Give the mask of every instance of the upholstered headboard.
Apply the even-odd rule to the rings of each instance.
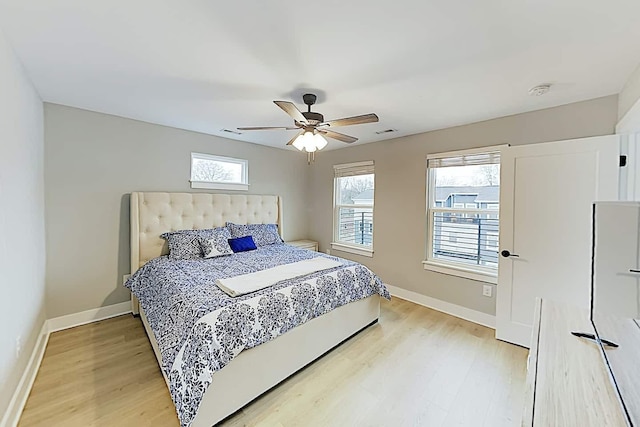
[[[241,224],[276,223],[282,237],[282,202],[280,197],[271,195],[240,195],[201,193],[134,192],[132,192],[130,203],[131,237],[131,269],[132,273],[153,258],[168,253],[168,247],[165,240],[159,237],[164,232],[186,229],[204,229],[224,226],[227,221]],[[138,312],[137,301],[132,297],[132,304],[134,315]]]
[[[133,273],[149,260],[169,252],[166,242],[158,236],[165,232],[186,229],[203,229],[224,226],[227,221],[241,224],[276,223],[282,236],[282,219],[281,198],[273,195],[242,195],[195,193],[132,192],[130,201],[131,235],[131,269]]]

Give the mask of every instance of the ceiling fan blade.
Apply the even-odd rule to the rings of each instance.
[[[362,115],[332,120],[319,124],[319,126],[326,125],[331,127],[346,126],[352,125],[369,123],[378,122],[379,120],[378,116],[374,112],[369,114]]]
[[[358,138],[357,138],[336,132],[330,130],[322,129],[317,129],[318,132],[328,137],[347,143],[352,143],[358,140]]]
[[[307,120],[297,107],[293,103],[286,101],[275,101],[273,102],[283,110],[297,122],[304,124],[308,124]]]
[[[236,129],[241,130],[249,131],[258,130],[293,130],[300,129],[297,127],[239,127]]]
[[[297,137],[298,139],[298,136],[303,135],[301,134],[305,131],[302,131],[300,132],[293,137],[286,145],[292,145],[294,141],[295,141]]]

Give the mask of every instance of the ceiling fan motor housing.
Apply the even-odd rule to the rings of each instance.
[[[311,112],[311,106],[316,103],[317,97],[315,94],[308,93],[303,95],[303,101],[308,107],[308,112],[302,112],[303,116],[306,118],[310,125],[315,125],[324,121],[324,118],[322,114],[314,112]]]
[[[312,112],[310,111],[308,112],[302,112],[303,116],[306,118],[309,123],[313,125],[324,122],[324,118],[322,114],[316,112]]]
[[[315,104],[316,103],[317,97],[315,94],[308,93],[303,95],[303,102],[310,107],[310,106]]]

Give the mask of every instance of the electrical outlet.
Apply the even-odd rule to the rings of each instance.
[[[492,297],[492,286],[490,285],[483,285],[483,296],[488,297]]]
[[[22,347],[21,336],[18,336],[16,339],[16,358],[19,358],[21,354]]]

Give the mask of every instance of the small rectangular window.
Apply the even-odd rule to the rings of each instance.
[[[472,150],[428,156],[427,163],[427,186],[428,190],[427,213],[427,255],[424,268],[475,279],[494,282],[497,275],[498,255],[500,175],[500,153],[491,149]]]
[[[374,172],[374,165],[372,161],[334,166],[334,236],[332,244],[332,248],[343,251],[366,256],[372,256],[373,248],[374,218],[373,214],[375,185]]]
[[[191,187],[195,188],[231,190],[248,190],[248,161],[243,159],[239,159],[199,153],[191,153]]]

